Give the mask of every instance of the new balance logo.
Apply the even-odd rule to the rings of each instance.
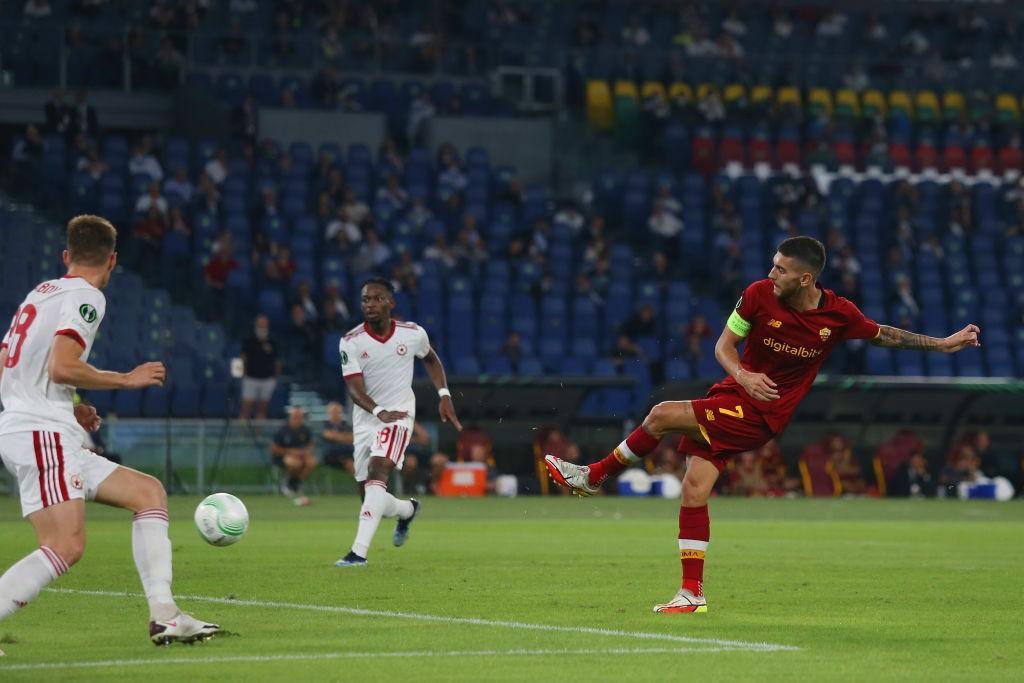
[[[710,409],[705,409],[705,413],[707,421],[712,421],[712,423],[715,419],[715,416],[712,410]]]
[[[780,328],[782,324],[781,321],[775,319],[771,319],[768,323],[769,326],[774,328],[776,329]]]

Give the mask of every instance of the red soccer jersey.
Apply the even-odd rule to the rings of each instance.
[[[763,279],[748,286],[737,304],[735,314],[741,318],[740,327],[746,322],[748,331],[740,363],[747,370],[764,374],[776,383],[780,397],[773,401],[760,401],[747,396],[751,403],[759,408],[765,421],[775,434],[783,430],[797,406],[809,390],[823,361],[838,344],[848,339],[870,339],[878,335],[879,325],[864,315],[853,302],[821,287],[822,296],[817,309],[799,312],[783,304],[774,296],[772,280]],[[714,386],[709,394],[723,388],[747,394],[731,376]]]

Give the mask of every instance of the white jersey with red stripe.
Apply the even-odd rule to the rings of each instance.
[[[0,398],[3,408],[0,418],[0,435],[34,431],[61,432],[80,437],[79,445],[85,438],[85,433],[74,417],[73,401],[74,387],[55,383],[49,379],[48,367],[51,350],[56,336],[63,335],[74,339],[83,349],[82,359],[86,361],[105,313],[106,303],[105,296],[82,277],[66,277],[43,282],[29,293],[16,312],[0,348],[7,348],[7,356],[0,382]]]
[[[354,328],[340,341],[340,350],[343,376],[347,379],[361,374],[368,394],[377,404],[388,410],[405,411],[413,419],[415,412],[415,396],[412,389],[413,369],[415,358],[424,358],[430,351],[428,336],[424,329],[412,322],[401,322],[392,320],[389,331],[384,337],[378,336],[367,323]],[[382,423],[361,407],[355,406],[353,410],[353,427],[355,433],[368,430],[376,431]]]

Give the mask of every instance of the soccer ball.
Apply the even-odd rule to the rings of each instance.
[[[194,514],[195,524],[201,536],[209,543],[216,546],[225,546],[234,544],[244,535],[248,527],[249,519],[248,511],[240,499],[228,493],[215,493],[205,498],[197,507]]]

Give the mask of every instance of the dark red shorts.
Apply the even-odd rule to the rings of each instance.
[[[685,435],[679,442],[678,451],[683,454],[696,456],[710,461],[721,471],[725,468],[727,457],[760,447],[774,437],[773,432],[763,418],[760,411],[742,391],[725,390],[711,393],[704,399],[698,399],[691,402],[700,429],[710,446]]]

